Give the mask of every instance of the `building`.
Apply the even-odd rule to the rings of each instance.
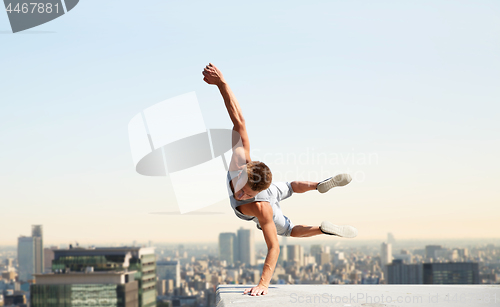
[[[34,269],[34,250],[33,237],[28,237],[22,236],[18,238],[18,262],[19,266],[18,277],[20,281],[27,281],[33,279]]]
[[[19,307],[23,306],[27,306],[27,301],[26,297],[25,292],[19,291],[13,291],[12,293],[6,294],[4,299],[3,300],[3,304],[6,306],[15,306]]]
[[[333,255],[333,264],[336,265],[341,265],[345,263],[346,261],[344,254],[344,252],[336,251],[335,251]]]
[[[390,245],[394,245],[396,242],[394,235],[392,233],[388,233],[387,236],[387,243],[392,244]]]
[[[378,277],[373,276],[369,277],[363,277],[361,281],[361,284],[379,284],[380,282],[380,278]]]
[[[381,245],[381,266],[383,267],[391,263],[392,261],[392,246],[390,243],[386,243],[384,241]]]
[[[287,263],[295,262],[299,267],[304,265],[304,250],[303,246],[299,245],[288,245],[287,248]]]
[[[54,250],[58,248],[56,246],[52,246],[49,248],[44,248],[44,271],[45,273],[49,273],[52,272],[52,262],[54,259]]]
[[[156,263],[157,269],[157,275],[160,281],[161,280],[173,280],[173,285],[175,288],[179,288],[180,286],[181,279],[180,274],[180,264],[178,260],[174,260],[176,261],[159,261]]]
[[[109,271],[122,271],[126,269],[136,271],[134,277],[138,282],[139,307],[147,307],[156,306],[156,257],[154,253],[154,248],[126,247],[118,247],[114,248],[75,248],[54,250],[54,259],[52,263],[52,271],[56,273],[68,271],[73,272],[82,272],[91,266],[95,272]]]
[[[448,263],[423,263],[423,284],[480,284],[478,263],[466,262],[450,262]]]
[[[423,284],[423,264],[404,264],[402,259],[396,259],[398,260],[393,260],[391,264],[387,265],[387,284]]]
[[[235,233],[220,233],[219,238],[219,259],[224,262],[225,260],[228,265],[232,265],[239,260],[239,249],[237,237]]]
[[[30,288],[31,296],[31,307],[67,307],[90,306],[98,307],[102,306],[131,307],[139,307],[139,292],[138,281],[133,279],[137,271],[110,271],[92,272],[89,270],[86,272],[77,272],[36,274],[36,284],[32,284]]]
[[[404,263],[407,264],[411,264],[413,260],[413,255],[412,255],[408,253],[404,253],[406,254],[400,253],[402,254],[393,254],[392,257],[393,258],[392,262],[397,261],[395,260],[400,260]]]
[[[43,230],[42,225],[32,225],[32,237],[20,236],[18,239],[18,256],[19,272],[18,276],[20,281],[27,281],[33,279],[33,274],[40,274],[44,271],[43,252]]]
[[[253,232],[251,229],[246,229],[240,228],[237,232],[237,236],[239,251],[239,256],[241,263],[252,266],[255,265],[255,246]]]
[[[5,259],[5,263],[4,261],[7,270],[9,271],[13,269],[13,260],[12,258],[9,258]]]
[[[44,272],[44,262],[43,239],[43,226],[41,225],[32,225],[32,235],[33,241],[34,247],[33,245],[34,263],[34,273],[36,274],[40,274]]]
[[[17,275],[15,271],[3,271],[1,275],[2,279],[8,282],[13,281],[14,281]]]

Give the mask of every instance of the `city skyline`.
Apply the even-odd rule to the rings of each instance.
[[[201,213],[180,215],[169,177],[145,177],[135,173],[127,129],[128,122],[142,110],[170,98],[196,91],[206,128],[233,128],[217,89],[202,82],[201,69],[211,61],[220,68],[241,105],[249,133],[252,157],[268,163],[276,180],[321,180],[339,173],[350,173],[354,179],[348,186],[323,194],[294,195],[281,204],[284,212],[295,224],[319,225],[323,220],[356,226],[359,241],[385,238],[389,230],[399,239],[466,238],[497,238],[500,233],[498,180],[500,147],[499,93],[500,74],[499,1],[460,2],[433,1],[431,11],[427,2],[372,2],[270,3],[258,0],[252,6],[227,1],[216,5],[209,3],[154,2],[155,10],[126,0],[120,6],[104,5],[97,11],[90,5],[80,5],[67,16],[18,34],[0,33],[4,72],[1,78],[2,105],[0,115],[0,170],[1,202],[0,245],[15,245],[17,238],[34,224],[44,224],[44,242],[49,245],[77,241],[87,245],[121,241],[188,242],[216,241],[217,235],[229,229],[251,228],[258,234],[255,225],[238,220],[226,200],[203,209]],[[8,18],[0,18],[0,30],[10,30]],[[207,25],[206,14],[217,16]]]

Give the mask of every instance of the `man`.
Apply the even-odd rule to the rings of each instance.
[[[233,153],[227,177],[231,205],[236,215],[243,220],[254,221],[258,228],[262,230],[268,250],[259,284],[253,288],[245,289],[244,294],[248,293],[253,296],[265,295],[268,291],[268,287],[277,262],[280,250],[277,235],[297,237],[308,237],[323,234],[333,235],[341,237],[352,238],[357,235],[357,230],[351,226],[338,226],[326,221],[319,226],[295,225],[282,213],[279,202],[289,197],[294,193],[303,193],[307,191],[316,190],[323,194],[335,186],[344,186],[352,180],[348,174],[338,175],[320,182],[299,181],[272,183],[272,173],[264,163],[257,161],[252,161],[250,157],[250,146],[244,118],[239,104],[219,69],[210,63],[203,71],[204,81],[210,84],[216,85],[219,89],[232,122],[235,134],[239,134],[238,140],[233,140]]]

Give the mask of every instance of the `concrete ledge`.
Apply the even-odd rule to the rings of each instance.
[[[474,306],[483,307],[500,307],[500,285],[271,285],[268,294],[263,296],[255,296],[243,295],[244,289],[252,286],[240,285],[221,285],[217,288],[216,299],[217,307],[236,306],[256,306],[260,307],[275,306],[331,306],[354,307],[390,307],[403,306],[407,307],[438,306],[469,307]]]

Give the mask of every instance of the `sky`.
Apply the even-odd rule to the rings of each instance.
[[[151,1],[147,2],[82,0],[73,10],[61,17],[32,29],[12,34],[6,13],[0,13],[0,245],[16,245],[19,235],[29,235],[32,224],[43,224],[45,244],[124,242],[216,242],[219,232],[234,232],[240,227],[255,229],[255,239],[262,240],[254,224],[237,219],[226,200],[201,210],[215,214],[161,214],[178,210],[169,177],[143,177],[134,170],[127,130],[129,121],[144,109],[169,98],[195,91],[207,128],[233,128],[217,88],[202,81],[201,70],[210,62],[220,68],[242,107],[250,138],[252,159],[265,161],[271,168],[275,181],[320,180],[347,171],[355,179],[347,186],[322,194],[315,192],[297,194],[281,203],[283,211],[295,224],[318,225],[324,220],[357,227],[359,240],[384,240],[388,231],[398,239],[473,238],[498,238],[500,234],[500,194],[498,174],[500,170],[500,105],[500,1],[450,1],[275,1]],[[326,242],[340,239],[322,238]]]

